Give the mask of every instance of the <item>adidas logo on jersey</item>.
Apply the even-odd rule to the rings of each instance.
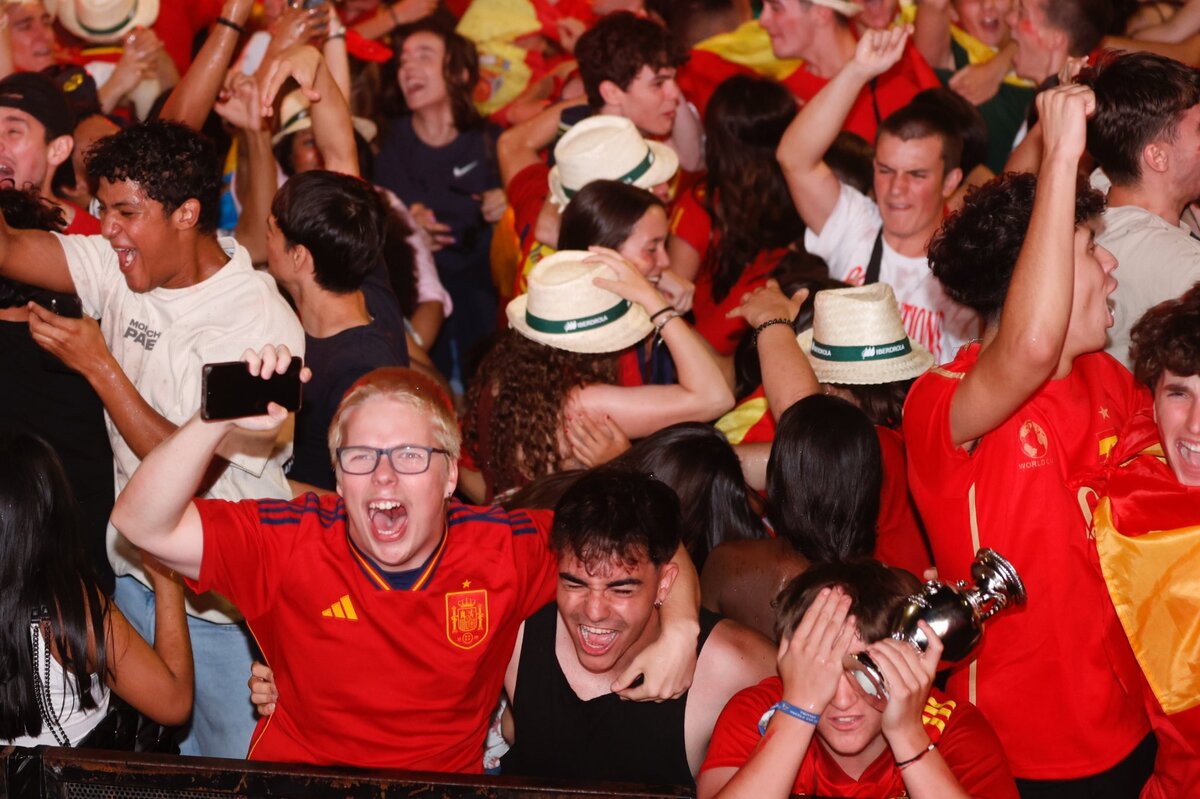
[[[358,617],[351,601],[349,595],[345,595],[335,602],[328,608],[322,611],[322,616],[348,620],[353,621],[357,621]]]

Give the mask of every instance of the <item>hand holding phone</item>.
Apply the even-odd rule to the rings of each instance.
[[[251,371],[247,361],[238,361],[204,364],[202,374],[202,393],[201,416],[206,421],[233,419],[267,414],[269,404],[274,402],[288,411],[298,410],[301,405],[302,383],[302,358],[292,357],[286,371],[273,373],[266,379]]]

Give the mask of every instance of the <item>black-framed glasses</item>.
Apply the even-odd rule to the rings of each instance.
[[[383,456],[388,456],[391,467],[396,473],[408,475],[422,474],[429,469],[433,453],[449,454],[446,449],[405,444],[385,449],[362,446],[347,446],[335,450],[339,466],[345,474],[358,475],[370,474],[374,472]]]

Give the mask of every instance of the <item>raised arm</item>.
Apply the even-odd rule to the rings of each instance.
[[[69,271],[65,254],[62,246],[52,233],[34,229],[14,229],[9,227],[0,212],[0,276],[16,281],[46,289],[67,293],[75,293],[75,287]]]
[[[1103,41],[1103,46],[1108,49],[1124,51],[1142,51],[1154,53],[1174,59],[1193,67],[1200,65],[1200,34],[1195,34],[1177,42],[1159,42],[1115,36],[1106,36]]]
[[[184,590],[179,578],[152,558],[143,555],[145,572],[153,584],[155,600],[154,646],[149,645],[132,627],[114,604],[109,605],[109,633],[106,638],[107,658],[111,668],[107,678],[109,687],[138,710],[160,724],[181,725],[190,714],[194,695],[193,662],[184,601]]]
[[[288,415],[281,407],[272,404],[269,415],[230,421],[205,422],[197,415],[180,427],[144,458],[115,503],[111,518],[113,525],[133,543],[168,567],[191,579],[198,579],[203,553],[203,529],[199,514],[192,501],[221,442],[235,428],[258,431],[278,430]],[[268,347],[261,358],[251,351],[245,354],[249,370],[264,377],[286,371],[291,357],[286,347]]]
[[[198,130],[202,127],[220,92],[240,38],[240,31],[219,21],[210,31],[202,48],[164,105],[160,118],[174,120]],[[222,7],[220,17],[238,26],[244,26],[253,5],[253,0],[227,0]]]
[[[721,369],[698,333],[672,309],[671,304],[637,270],[614,251],[592,247],[593,257],[607,263],[613,270],[613,279],[596,278],[596,283],[626,299],[641,304],[649,314],[655,314],[659,333],[674,359],[678,377],[678,385],[629,387],[595,384],[584,387],[579,396],[581,404],[599,418],[610,416],[630,438],[641,438],[673,423],[684,421],[711,421],[732,408],[734,397]]]
[[[310,111],[314,138],[328,170],[356,176],[360,174],[349,106],[320,53],[311,45],[298,45],[282,53],[261,68],[257,74],[264,116],[271,116],[276,95],[287,80],[293,77],[311,104]]]
[[[1171,17],[1160,23],[1131,32],[1130,36],[1137,40],[1155,42],[1178,43],[1200,32],[1200,0],[1188,0],[1188,2],[1176,11]]]
[[[347,30],[333,5],[328,3],[329,23],[329,32],[321,48],[321,52],[334,80],[344,98],[351,98],[352,82],[346,38]]]
[[[951,15],[950,0],[919,0],[917,4],[917,13],[914,21],[913,44],[928,64],[933,68],[952,69],[954,65],[951,47]]]
[[[271,141],[271,135],[264,121],[257,83],[254,78],[239,72],[231,76],[226,97],[215,105],[216,112],[228,123],[237,129],[237,161],[238,194],[243,203],[236,230],[236,239],[248,250],[252,263],[259,264],[267,261],[267,221],[277,182],[277,168]]]
[[[794,403],[821,390],[820,384],[806,356],[799,346],[791,323],[796,317],[809,292],[802,290],[789,299],[781,291],[776,281],[772,279],[745,299],[740,307],[730,314],[741,316],[756,330],[755,341],[760,361],[764,391],[773,416],[777,419]]]
[[[1078,162],[1085,146],[1087,117],[1095,108],[1095,97],[1089,88],[1070,84],[1045,91],[1037,99],[1044,139],[1044,149],[1031,219],[1010,282],[995,338],[982,350],[976,367],[963,379],[952,400],[949,415],[951,438],[956,446],[966,446],[1008,419],[1041,385],[1059,370],[1071,312],[1074,282],[1075,206]]]
[[[367,39],[379,39],[397,28],[420,20],[432,13],[437,7],[437,0],[398,0],[398,2],[384,2],[380,4],[376,13],[368,19],[355,25],[353,29],[357,34]]]
[[[497,153],[502,182],[506,188],[514,177],[525,168],[540,161],[540,152],[553,142],[557,133],[563,109],[583,103],[582,98],[558,103],[545,109],[529,119],[504,131],[497,142]]]
[[[840,194],[840,182],[822,159],[835,139],[863,87],[893,66],[903,54],[909,30],[906,26],[883,31],[869,30],[859,39],[854,57],[800,111],[785,132],[777,149],[777,157],[784,173],[791,196],[803,221],[816,234],[820,234],[834,209]]]

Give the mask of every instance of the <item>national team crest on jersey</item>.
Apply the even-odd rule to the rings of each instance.
[[[486,638],[488,631],[488,608],[487,591],[482,589],[453,592],[445,594],[446,610],[446,636],[454,645],[464,649],[474,648]]]

